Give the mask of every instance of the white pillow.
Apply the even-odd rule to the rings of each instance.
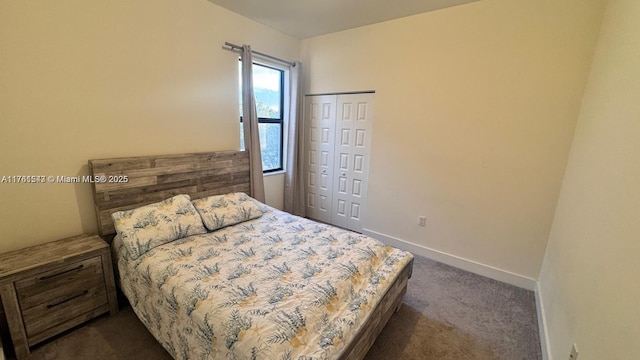
[[[225,227],[260,217],[262,213],[256,201],[243,192],[212,196],[192,201],[208,230],[213,231]]]
[[[178,195],[160,202],[151,204],[131,210],[121,211],[111,214],[117,232],[120,236],[132,259],[135,259],[154,247],[188,236],[206,233],[201,218],[191,202],[189,195]]]

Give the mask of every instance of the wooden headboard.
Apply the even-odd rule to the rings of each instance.
[[[160,201],[178,194],[189,194],[193,199],[233,192],[244,192],[250,195],[250,172],[248,151],[222,151],[218,152],[199,153],[88,160],[90,174],[93,180],[92,187],[99,234],[105,236],[114,234],[115,230],[111,216],[113,212],[130,209]]]

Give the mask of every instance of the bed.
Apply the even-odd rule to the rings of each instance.
[[[177,359],[362,359],[388,320],[401,303],[411,272],[413,258],[411,254],[385,245],[370,237],[282,212],[250,198],[248,156],[244,151],[221,152],[93,160],[89,160],[99,232],[112,246],[119,284],[137,316],[164,348]],[[152,241],[152,246],[133,242],[124,224],[149,207],[172,208],[191,224],[172,231],[168,241]],[[202,222],[204,232],[194,219]]]

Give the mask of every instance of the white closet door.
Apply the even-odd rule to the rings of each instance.
[[[336,95],[327,95],[325,96],[308,96],[305,100],[306,122],[305,131],[306,175],[307,189],[306,194],[307,216],[324,222],[331,223],[331,206],[333,198],[332,188],[334,171],[334,143],[336,115]]]
[[[362,222],[366,205],[366,197],[368,180],[370,149],[373,115],[373,94],[355,94],[339,95],[337,99],[337,117],[335,127],[335,143],[333,196],[331,224],[361,232],[363,227]]]

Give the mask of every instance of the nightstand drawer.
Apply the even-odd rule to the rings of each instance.
[[[56,327],[59,325],[98,308],[105,306],[108,302],[104,284],[99,284],[93,287],[71,293],[52,299],[48,302],[44,303],[23,311],[23,318],[26,334],[30,339],[46,330]]]
[[[16,282],[16,292],[22,312],[26,335],[30,338],[67,321],[104,305],[108,303],[102,268],[101,256],[97,256],[86,260],[62,266],[24,279]]]
[[[33,276],[16,282],[16,289],[18,300],[23,311],[42,304],[52,305],[58,302],[101,284],[104,286],[101,258],[98,256],[82,261],[62,266]]]

